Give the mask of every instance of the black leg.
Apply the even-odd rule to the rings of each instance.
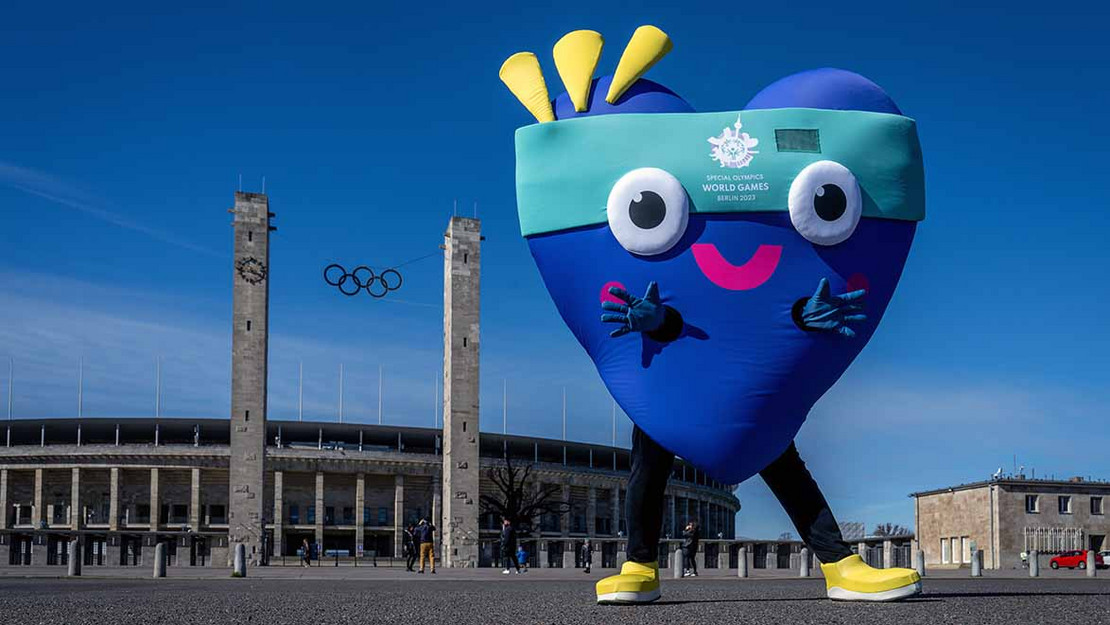
[[[658,562],[659,543],[664,513],[665,489],[673,468],[674,456],[642,432],[639,428],[635,426],[632,438],[632,463],[626,501],[626,513],[628,532],[628,560],[643,564]]]
[[[802,539],[823,563],[835,562],[852,555],[851,549],[843,539],[839,527],[825,498],[800,457],[795,445],[791,444],[781,456],[760,472],[761,476],[778,499],[790,518]]]

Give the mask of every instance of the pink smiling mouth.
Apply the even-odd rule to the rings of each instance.
[[[782,246],[776,245],[760,245],[748,261],[741,265],[734,265],[722,256],[714,244],[700,243],[692,245],[692,251],[696,262],[700,270],[713,284],[728,290],[748,290],[757,288],[770,279],[776,270],[781,258]]]

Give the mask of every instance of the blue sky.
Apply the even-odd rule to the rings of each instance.
[[[441,264],[434,258],[407,265],[398,301],[346,299],[321,283],[321,269],[331,261],[388,265],[435,252],[456,199],[463,214],[477,208],[484,229],[482,417],[485,430],[500,430],[502,383],[508,381],[510,431],[559,437],[561,387],[568,388],[570,438],[602,442],[610,440],[610,401],[589,361],[559,319],[518,232],[513,187],[513,130],[532,121],[496,78],[501,60],[520,49],[536,50],[555,86],[549,47],[567,30],[592,27],[608,38],[601,71],[610,72],[634,27],[654,23],[672,35],[676,50],[649,73],[702,110],[738,109],[761,87],[788,73],[825,65],[855,70],[883,85],[918,124],[926,157],[928,208],[901,284],[878,333],[848,373],[814,409],[797,442],[843,521],[912,523],[911,491],[980,479],[1016,460],[1040,474],[1110,476],[1109,364],[1107,217],[1110,179],[1105,172],[1110,56],[1103,31],[1109,9],[1083,4],[973,6],[941,3],[653,3],[565,8],[434,2],[388,6],[261,3],[229,7],[23,3],[6,8],[0,34],[0,355],[16,359],[15,408],[17,417],[74,415],[78,357],[85,358],[85,415],[148,415],[154,411],[154,358],[163,357],[165,415],[223,416],[229,405],[230,205],[241,173],[245,190],[261,190],[263,175],[277,216],[271,263],[271,418],[296,418],[297,362],[304,361],[306,418],[336,418],[338,365],[346,365],[346,419],[376,421],[378,365],[385,365],[385,420],[431,426],[441,347]],[[768,537],[790,529],[785,515],[757,477],[741,486],[740,533]],[[627,441],[631,424],[621,417],[619,439]]]

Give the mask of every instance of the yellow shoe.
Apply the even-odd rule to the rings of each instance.
[[[628,561],[623,564],[620,574],[604,578],[596,583],[597,600],[598,604],[634,604],[647,603],[660,598],[660,583],[658,573],[658,565],[654,563],[650,565]]]
[[[912,596],[921,593],[921,581],[916,571],[904,568],[876,569],[867,565],[859,555],[852,555],[834,563],[820,565],[826,581],[828,597],[834,600],[859,601],[892,601]]]

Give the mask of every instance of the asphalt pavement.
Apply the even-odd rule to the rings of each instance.
[[[0,618],[4,625],[39,624],[125,624],[263,623],[267,625],[306,624],[533,624],[758,624],[885,625],[1110,623],[1110,579],[1063,578],[960,578],[926,579],[923,596],[893,604],[838,603],[825,599],[823,579],[742,579],[715,577],[664,581],[663,599],[649,606],[596,606],[592,586],[598,575],[575,577],[568,571],[558,576],[530,575],[419,576],[357,579],[281,578],[136,579],[120,578],[0,578]]]

